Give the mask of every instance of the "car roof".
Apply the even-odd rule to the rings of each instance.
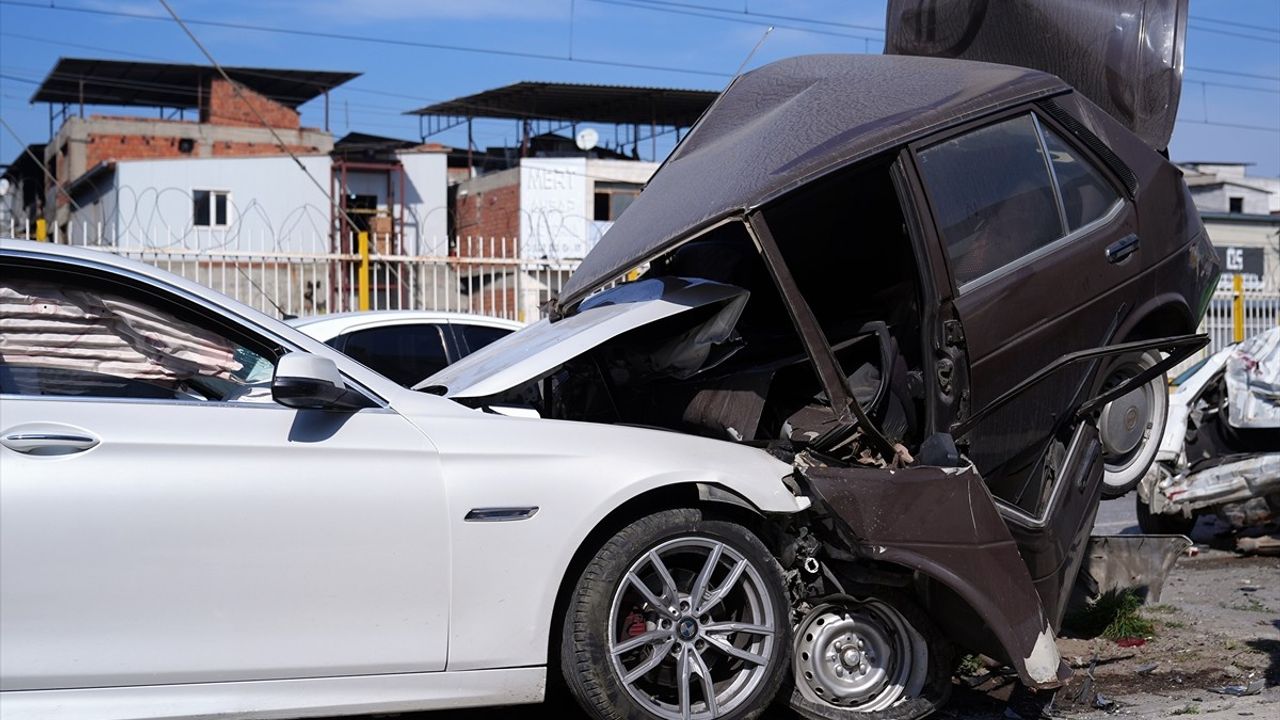
[[[310,316],[288,319],[286,322],[313,337],[325,341],[357,328],[365,329],[398,325],[425,323],[446,323],[507,329],[514,331],[525,326],[517,321],[474,314],[438,311],[387,310],[383,311],[359,311]]]
[[[596,288],[665,251],[693,233],[768,202],[818,177],[937,130],[1018,103],[1071,90],[1054,75],[1022,67],[933,57],[862,55],[809,55],[775,62],[740,76],[716,100],[659,169],[641,193],[590,252],[562,289],[560,306],[565,309]]]

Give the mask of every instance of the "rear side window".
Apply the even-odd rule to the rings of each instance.
[[[957,284],[964,285],[1036,251],[1104,215],[1119,198],[1113,187],[1076,151],[1043,126],[1029,113],[944,141],[918,153],[921,172]]]
[[[1052,130],[1042,127],[1046,145],[1062,199],[1068,231],[1074,231],[1103,216],[1119,199],[1119,195],[1095,167],[1091,166],[1078,151],[1071,148]]]
[[[513,331],[508,329],[474,325],[467,325],[455,324],[455,330],[461,330],[468,352],[474,352],[508,335]]]
[[[345,336],[344,352],[365,365],[403,386],[411,386],[428,377],[449,364],[441,326],[431,324],[389,326],[357,331]]]

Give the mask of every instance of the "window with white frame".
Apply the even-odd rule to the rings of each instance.
[[[229,215],[229,192],[213,190],[194,190],[192,194],[193,204],[193,224],[198,227],[224,227],[228,225]]]

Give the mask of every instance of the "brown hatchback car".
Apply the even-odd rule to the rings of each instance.
[[[1048,0],[994,4],[981,0],[889,0],[888,56],[798,56],[739,76],[714,103],[572,277],[547,321],[515,334],[428,379],[421,387],[478,407],[525,405],[544,417],[650,426],[753,444],[793,463],[795,488],[815,501],[805,518],[764,522],[789,581],[796,628],[793,707],[810,718],[914,718],[935,709],[948,692],[952,646],[1002,659],[1032,688],[1055,687],[1069,674],[1054,645],[1102,494],[1123,494],[1140,480],[1155,455],[1165,420],[1165,370],[1206,342],[1194,334],[1220,269],[1179,170],[1165,158],[1180,89],[1187,0]],[[842,637],[820,631],[832,621],[854,624],[886,642],[882,673],[873,678],[841,673]],[[627,305],[655,307],[634,324],[619,321]],[[563,342],[546,341],[562,326]],[[638,267],[639,280],[619,282]]]

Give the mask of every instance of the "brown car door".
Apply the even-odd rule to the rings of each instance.
[[[913,146],[916,168],[950,279],[950,315],[958,316],[961,332],[946,332],[968,361],[968,408],[979,409],[1065,354],[1109,344],[1123,311],[1126,285],[1135,281],[1141,268],[1141,247],[1131,202],[1094,159],[1066,140],[1067,134],[1028,108],[960,128]],[[1093,453],[1080,446],[1093,444],[1062,421],[1073,400],[1088,391],[1096,363],[1077,363],[1056,373],[1052,382],[1040,382],[974,425],[960,441],[1009,517],[1026,519],[1031,528],[1015,533],[1037,584],[1069,571],[1062,546],[1076,544],[1091,522],[1098,496]],[[1059,492],[1059,475],[1078,475],[1075,492]],[[1068,465],[1083,462],[1087,466],[1072,470]]]

